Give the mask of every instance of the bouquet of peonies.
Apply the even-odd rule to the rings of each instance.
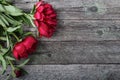
[[[22,10],[18,8],[13,5],[12,4],[9,0],[0,0],[0,64],[2,65],[2,69],[1,74],[3,74],[5,73],[8,66],[10,65],[12,70],[10,75],[8,76],[18,77],[22,76],[22,75],[27,72],[22,68],[25,64],[29,62],[30,59],[27,57],[36,50],[37,44],[38,42],[35,35],[30,32],[24,32],[22,25],[24,24],[29,25],[31,25],[36,28],[39,33],[40,38],[43,36],[49,38],[52,36],[56,29],[57,21],[56,16],[57,16],[52,6],[52,5],[49,4],[43,1],[40,1],[36,3],[34,7],[30,13],[26,13]],[[20,60],[23,59],[24,61],[24,62],[18,65],[15,65],[15,62]]]

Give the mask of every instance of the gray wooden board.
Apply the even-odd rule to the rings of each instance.
[[[25,76],[18,79],[9,79],[12,80],[120,80],[120,65],[101,65],[93,64],[87,65],[89,64],[82,65],[78,64],[80,65],[31,65],[25,66],[25,68],[29,73],[29,74]],[[5,80],[6,76],[5,74],[3,77],[2,75],[0,80]],[[8,74],[10,70],[9,68],[8,72]]]
[[[110,20],[99,20],[101,17],[97,20],[83,20],[77,19],[81,17],[82,16],[75,15],[73,16],[69,16],[71,17],[67,19],[63,18],[66,17],[68,16],[64,16],[61,19],[62,16],[58,17],[59,21],[58,22],[58,28],[55,34],[52,38],[49,39],[45,38],[39,40],[44,41],[39,44],[39,47],[36,53],[36,55],[32,55],[33,58],[30,64],[58,64],[85,63],[119,63],[120,58],[119,53],[119,36],[120,38],[119,34],[120,30],[119,29],[120,22],[117,20],[113,20],[112,21],[113,17],[107,17],[108,18],[112,19]],[[70,0],[69,2],[66,0],[61,1],[59,0],[58,1],[54,0],[51,0],[47,2],[50,2],[55,7],[58,13],[58,15],[60,15],[64,13],[67,15],[66,13],[70,11],[71,11],[71,14],[78,13],[82,12],[77,10],[84,10],[83,7],[80,7],[84,5],[84,6],[89,4],[91,7],[92,5],[98,3],[107,5],[107,9],[107,13],[115,11],[113,12],[116,13],[111,15],[115,15],[120,10],[115,10],[118,9],[119,5],[116,5],[120,2],[118,0],[114,1],[102,0],[93,0],[85,1],[81,0],[77,1]],[[32,5],[37,1],[22,0],[20,1],[16,1],[15,4],[23,9],[28,10],[26,9],[31,9]],[[91,15],[94,17],[89,16],[91,17],[91,19],[95,18],[95,15]],[[95,13],[93,14],[102,15],[95,12]],[[33,28],[31,30],[33,31],[37,31]],[[70,18],[73,17],[76,16],[75,19]],[[99,6],[105,8],[106,8],[105,6]],[[104,16],[108,16],[108,14],[104,13],[106,15]],[[82,11],[83,14],[86,11]],[[84,17],[87,17],[89,14],[86,16]],[[87,18],[83,18],[86,19],[88,19]],[[28,29],[27,27],[26,31]],[[111,11],[108,10],[113,10]],[[116,19],[118,18],[117,16]],[[73,6],[73,10],[72,8]]]
[[[111,64],[114,63],[112,64],[120,63],[120,41],[77,41],[73,42],[67,41],[69,42],[41,42],[38,44],[38,48],[36,52],[31,55],[30,54],[31,60],[29,64],[83,64],[87,63],[89,64],[91,63],[94,64],[92,63],[96,64],[94,63],[105,64],[103,63],[107,64],[107,63]]]
[[[57,0],[45,0],[51,3],[55,8],[58,14],[59,23],[58,28],[54,36],[50,39],[48,39],[44,38],[39,40],[45,41],[47,42],[41,42],[39,45],[39,47],[36,53],[37,55],[33,55],[36,59],[38,56],[38,60],[33,61],[34,64],[43,63],[43,64],[50,63],[61,63],[65,64],[74,63],[119,63],[120,61],[119,49],[120,45],[119,37],[119,28],[120,22],[116,19],[119,19],[119,10],[120,4],[119,6],[120,1],[118,0],[87,0],[89,1],[83,0]],[[23,9],[27,10],[31,9],[34,4],[37,0],[18,0],[20,1],[15,0],[14,2],[16,6],[17,6]],[[51,54],[51,57],[46,57],[47,52],[49,54]],[[96,8],[93,6],[97,6],[98,8],[97,12],[94,11]],[[86,20],[88,19],[98,19],[96,20]],[[105,18],[107,20],[99,20]],[[93,11],[92,12],[91,11],[91,6]],[[34,31],[36,29],[30,29]],[[42,53],[42,55],[40,55],[38,54]],[[102,14],[101,12],[102,10]]]
[[[49,38],[37,38],[43,41],[72,41],[76,40],[79,41],[83,40],[86,41],[90,41],[94,40],[95,41],[110,40],[119,40],[120,38],[120,21],[116,20],[108,20],[110,21],[102,20],[59,20],[58,23],[57,29],[54,35],[52,35],[54,36],[48,39]],[[25,26],[25,28],[24,26],[25,31],[33,31],[35,34],[37,31],[38,30],[34,28],[30,28]]]
[[[56,10],[58,14],[58,19],[106,19],[104,20],[109,19],[120,19],[119,12],[120,14],[120,1],[118,0],[86,0],[88,1],[84,0],[44,0],[52,4]],[[14,1],[16,6],[18,6],[18,7],[23,9],[27,11],[28,10],[30,10],[37,1],[37,0],[16,0]]]

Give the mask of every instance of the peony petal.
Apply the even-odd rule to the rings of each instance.
[[[45,8],[50,9],[52,8],[52,5],[47,3],[44,5]]]
[[[51,20],[48,20],[47,23],[52,26],[56,26],[57,25],[57,21],[53,20],[55,21]]]
[[[34,20],[34,25],[35,23],[36,27],[39,27],[39,24],[37,20]]]
[[[38,29],[40,33],[40,36],[47,36],[48,34],[49,29],[47,24],[46,24],[42,22],[41,21],[40,27]]]
[[[33,36],[27,36],[23,41],[23,43],[26,48],[28,53],[29,53],[33,52],[36,48],[38,46],[33,46],[38,44],[36,43],[38,42]]]
[[[43,4],[44,4],[44,1],[40,1],[36,3],[36,8],[37,8]]]
[[[40,26],[43,30],[48,31],[48,27],[49,29],[48,25],[43,22],[42,23],[41,21]]]
[[[20,60],[20,58],[16,50],[13,50],[13,54],[16,59]]]
[[[51,9],[48,9],[45,13],[46,15],[50,15],[51,14],[55,12]]]
[[[28,58],[28,54],[26,52],[22,54],[19,56],[23,58]]]
[[[35,19],[40,20],[38,21],[43,21],[45,17],[43,13],[36,12],[34,15]]]
[[[34,43],[31,48],[30,50],[30,54],[31,53],[35,51],[37,47],[37,43]]]
[[[51,18],[56,18],[57,15],[54,13],[48,16]]]
[[[43,36],[49,38],[52,36],[55,30],[55,29],[50,26],[49,26],[44,23],[43,22],[41,27],[39,27],[40,37]]]
[[[26,49],[22,42],[20,42],[16,44],[13,51],[15,50],[17,53],[15,54],[18,54],[20,58],[25,58],[23,56],[24,54],[28,54]]]
[[[41,17],[40,13],[38,12],[37,11],[34,15],[35,19],[40,19]]]
[[[55,31],[54,29],[50,29],[49,32],[49,37],[51,37]]]
[[[48,34],[48,32],[44,30],[44,29],[40,27],[39,30],[41,36],[47,36]]]
[[[41,19],[38,21],[43,21],[45,17],[43,13],[41,13]]]
[[[40,6],[36,9],[39,13],[43,12],[44,8],[44,6]]]

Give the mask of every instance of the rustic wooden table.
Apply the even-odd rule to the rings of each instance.
[[[29,75],[27,75],[19,79],[14,79],[17,80],[120,80],[120,20],[120,0],[44,0],[52,4],[56,10],[58,14],[58,28],[55,34],[52,38],[48,39],[44,38],[40,40],[38,49],[35,54],[31,56],[32,59],[30,63],[25,68],[29,73]],[[34,3],[38,0],[15,0],[14,2],[17,7],[24,9],[22,10],[28,11],[32,8]],[[33,28],[29,29],[25,26],[25,30],[32,30],[33,32],[37,31]],[[0,80],[4,80],[4,75]]]

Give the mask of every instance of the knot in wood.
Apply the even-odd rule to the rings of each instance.
[[[92,12],[97,12],[98,10],[99,9],[95,6],[93,6],[87,9]]]

